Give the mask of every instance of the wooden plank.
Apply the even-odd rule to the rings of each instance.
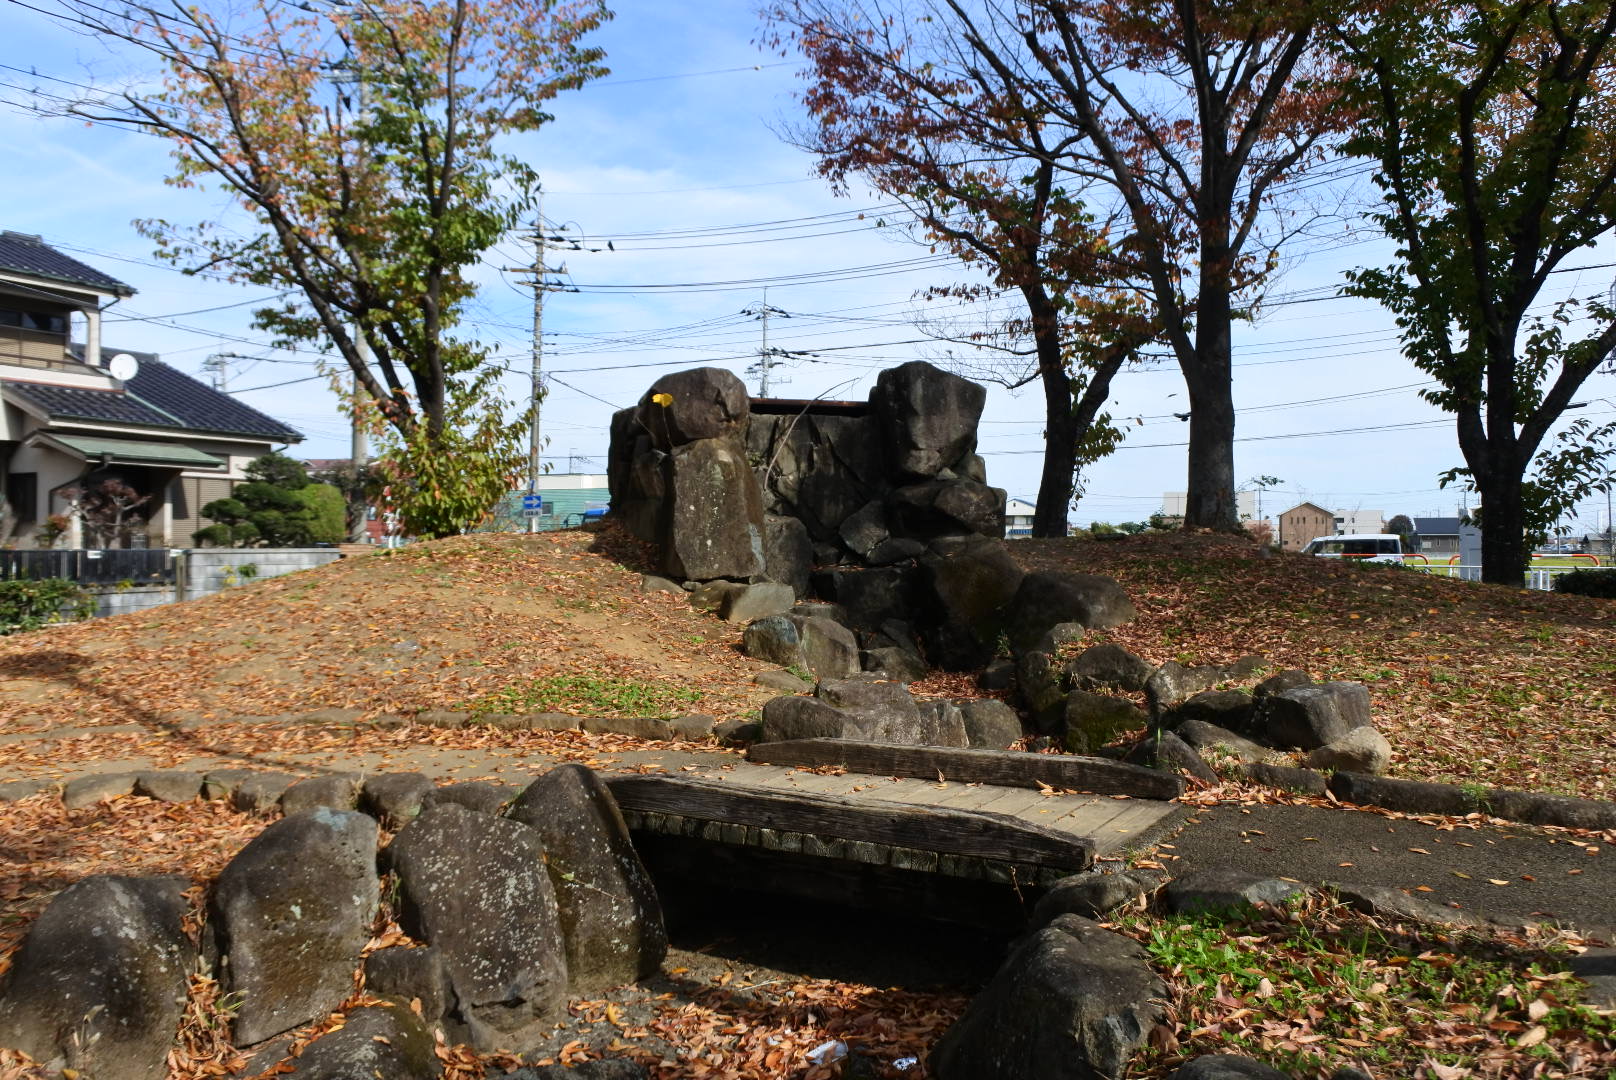
[[[748,760],[756,763],[813,767],[836,764],[863,773],[936,779],[940,772],[948,780],[1037,789],[1040,782],[1059,788],[1103,794],[1124,794],[1139,798],[1170,800],[1182,793],[1183,779],[1169,773],[1102,758],[989,750],[906,746],[835,739],[808,739],[753,744],[747,751]]]
[[[902,781],[898,783],[883,781],[874,786],[856,794],[867,799],[909,804],[929,805],[939,792],[935,783],[929,784],[916,781]]]
[[[986,795],[991,795],[995,789],[990,787],[974,786],[963,784],[949,783],[945,788],[935,789],[935,797],[931,805],[963,810],[973,810],[980,809]]]
[[[783,769],[766,775],[757,775],[742,777],[731,777],[725,781],[739,788],[760,788],[770,790],[795,790],[798,786],[797,777],[803,774],[796,771]]]
[[[1021,817],[1025,811],[1047,808],[1054,809],[1065,801],[1057,797],[1046,797],[1036,791],[1020,788],[997,787],[992,789],[998,796],[978,808],[985,811]],[[1051,815],[1044,815],[1041,822],[1048,819]],[[1025,820],[1035,820],[1029,817]]]
[[[1125,815],[1130,808],[1127,803],[1108,800],[1096,800],[1070,806],[1052,819],[1048,816],[1040,816],[1035,819],[1028,815],[1017,815],[1023,819],[1060,831],[1092,836],[1096,835],[1113,821]]]
[[[851,841],[864,841],[981,858],[1084,868],[1092,863],[1092,843],[1087,839],[1024,823],[1012,817],[923,806],[857,801],[808,793],[744,790],[726,782],[646,774],[626,774],[604,778],[620,806],[628,810],[670,814],[736,825],[746,825]]]

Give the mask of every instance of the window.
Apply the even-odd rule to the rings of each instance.
[[[68,330],[68,317],[62,313],[0,307],[0,326],[8,326],[24,329],[65,335]]]
[[[5,496],[9,508],[19,524],[37,521],[37,473],[29,472],[11,473],[7,478]]]

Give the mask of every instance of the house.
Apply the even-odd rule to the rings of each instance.
[[[120,541],[131,546],[189,546],[204,504],[228,495],[253,459],[303,438],[298,432],[163,363],[156,355],[111,349],[102,341],[103,312],[135,292],[127,285],[47,245],[37,236],[7,231],[0,234],[0,472],[6,504],[0,523],[0,537],[27,546],[49,516],[71,510],[71,492],[115,477],[149,498],[138,510],[139,524]],[[76,547],[81,538],[77,521],[63,542]],[[82,328],[82,342],[74,342],[75,328]]]
[[[1005,519],[1005,538],[1029,537],[1032,535],[1033,521],[1036,510],[1036,504],[1030,501],[1017,498],[1011,498],[1007,501],[1004,513]]]
[[[1303,502],[1280,514],[1278,543],[1281,550],[1295,552],[1299,551],[1314,538],[1336,534],[1336,513],[1309,502]]]
[[[1436,556],[1452,556],[1460,553],[1461,518],[1455,517],[1416,517],[1412,519],[1415,533],[1414,550],[1429,557]]]

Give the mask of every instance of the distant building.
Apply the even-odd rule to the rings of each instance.
[[[541,509],[536,521],[541,532],[582,525],[586,511],[606,509],[610,501],[609,482],[607,474],[570,474],[544,474],[539,477],[537,491],[541,498]],[[527,531],[528,519],[523,509],[523,499],[528,493],[525,488],[508,494],[493,508],[490,520],[481,531],[516,532]]]
[[[1340,534],[1376,534],[1385,532],[1386,521],[1382,510],[1352,510],[1350,511],[1338,511],[1335,517],[1335,533]]]
[[[1412,519],[1415,532],[1414,550],[1429,557],[1435,555],[1448,556],[1460,554],[1461,519],[1457,517],[1416,517]]]
[[[1237,517],[1242,521],[1256,519],[1258,515],[1258,492],[1254,490],[1235,492]],[[1165,492],[1162,497],[1162,514],[1167,517],[1182,520],[1186,514],[1187,492]]]
[[[1032,502],[1017,498],[1009,498],[1005,508],[1005,538],[1028,537],[1032,535],[1033,521],[1037,506]]]
[[[1336,534],[1337,515],[1333,512],[1310,502],[1304,502],[1280,514],[1278,543],[1282,551],[1299,551],[1314,538]]]

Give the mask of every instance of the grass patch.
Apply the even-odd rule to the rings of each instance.
[[[493,691],[460,707],[474,714],[556,712],[601,716],[672,717],[702,697],[701,692],[689,687],[665,683],[583,673],[544,676]]]
[[[1584,985],[1566,973],[1566,951],[1512,937],[1392,927],[1315,898],[1286,911],[1169,917],[1128,916],[1120,928],[1140,943],[1172,989],[1171,1036],[1157,1038],[1143,1073],[1151,1076],[1199,1053],[1244,1053],[1299,1075],[1324,1075],[1344,1065],[1368,1066],[1375,1075],[1419,1077],[1486,1075],[1608,1076],[1616,1065],[1616,1019],[1581,1004]]]

